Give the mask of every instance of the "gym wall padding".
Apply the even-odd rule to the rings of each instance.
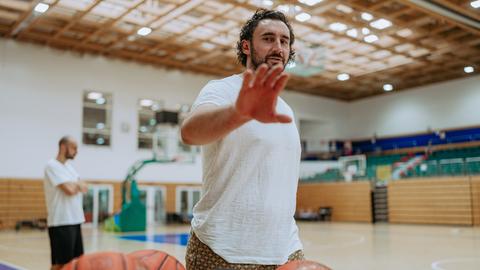
[[[46,210],[43,186],[43,182],[41,180],[29,179],[0,179],[0,229],[13,229],[17,221],[24,220],[45,219],[47,215]]]
[[[352,182],[348,183],[344,182],[328,183],[312,183],[300,184],[298,188],[297,199],[297,209],[311,209],[316,211],[321,207],[332,207],[332,221],[344,221],[367,222],[372,222],[371,203],[371,191],[370,182],[366,181],[361,181],[359,182]]]
[[[473,225],[473,214],[471,184],[470,177],[433,177],[431,178],[423,178],[404,180],[399,180],[388,183],[388,190],[389,222],[394,223],[423,224],[441,224],[464,225]]]
[[[471,184],[472,204],[473,220],[473,224],[476,226],[480,226],[480,176],[472,176],[471,179]]]
[[[17,221],[23,220],[46,219],[47,216],[45,202],[43,184],[43,179],[0,178],[0,229],[13,229]],[[140,182],[140,185],[165,186],[167,194],[166,209],[166,213],[173,213],[177,210],[175,206],[176,200],[176,186],[201,186],[197,184],[181,183]],[[87,184],[105,184],[112,185],[114,194],[113,201],[114,205],[113,208],[114,212],[120,211],[122,202],[121,191],[121,181],[109,180],[87,180]]]

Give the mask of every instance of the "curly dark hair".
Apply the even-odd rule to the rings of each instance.
[[[242,41],[245,40],[251,42],[253,38],[253,34],[260,21],[265,19],[278,20],[282,21],[288,27],[290,35],[290,51],[289,55],[288,62],[293,61],[295,56],[295,52],[292,46],[294,44],[295,38],[292,28],[286,16],[281,12],[273,10],[262,9],[258,9],[255,13],[242,27],[240,34],[240,38],[236,45],[237,53],[237,58],[240,63],[244,66],[246,66],[247,58],[246,54],[243,53],[242,48]]]

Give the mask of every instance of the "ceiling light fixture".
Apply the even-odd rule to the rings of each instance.
[[[346,33],[348,36],[356,38],[358,35],[358,31],[355,29],[349,29]]]
[[[402,37],[407,37],[413,34],[413,33],[410,29],[406,28],[403,29],[398,31],[397,34],[398,35]]]
[[[138,36],[133,34],[131,36],[130,34],[127,38],[128,41],[132,42],[136,40]]]
[[[144,27],[140,28],[137,32],[137,34],[141,36],[145,36],[149,35],[152,31],[152,29],[148,27]]]
[[[299,0],[299,2],[310,6],[313,6],[323,1],[324,0]]]
[[[269,0],[264,0],[263,3],[263,5],[270,6],[274,5],[273,4],[273,1]]]
[[[480,0],[476,0],[478,1],[473,1],[469,4],[474,8],[479,8],[480,6]]]
[[[203,48],[207,50],[213,50],[215,47],[215,45],[211,43],[207,42],[204,42],[201,44],[202,48]]]
[[[340,4],[336,6],[336,9],[342,12],[346,13],[350,13],[354,10],[350,7],[342,4]]]
[[[350,77],[349,74],[345,73],[342,73],[337,75],[337,79],[340,81],[344,81],[349,80]]]
[[[42,13],[46,12],[49,8],[49,5],[44,3],[39,3],[35,6],[34,10],[35,12]]]
[[[337,22],[330,24],[329,27],[331,30],[339,32],[343,31],[347,29],[347,26],[345,24]]]
[[[304,22],[310,19],[311,17],[311,15],[307,13],[303,12],[295,16],[295,18],[297,21]]]
[[[363,35],[368,35],[370,33],[370,29],[365,27],[363,27],[362,30],[361,29]]]
[[[388,20],[382,18],[377,20],[376,20],[370,23],[371,26],[373,27],[381,30],[389,27],[392,26],[392,23]]]
[[[473,73],[474,72],[474,68],[471,66],[468,66],[464,67],[464,72],[467,73]]]
[[[364,12],[362,13],[361,14],[361,18],[366,21],[371,21],[373,19],[373,15],[369,14],[371,13]]]
[[[393,89],[393,85],[389,84],[384,84],[383,86],[383,90],[389,92],[387,91],[392,91]]]
[[[364,41],[368,43],[372,43],[378,40],[379,39],[378,36],[371,34],[373,35],[369,35],[365,37],[364,36]]]

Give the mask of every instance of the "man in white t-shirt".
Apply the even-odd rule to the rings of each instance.
[[[84,252],[80,224],[85,221],[82,203],[82,193],[87,192],[87,187],[83,182],[79,181],[79,175],[68,161],[74,159],[77,153],[77,144],[73,138],[66,136],[59,141],[59,150],[56,158],[49,161],[45,168],[45,177],[44,186],[46,203],[48,216],[47,220],[49,236],[50,240],[52,269],[61,269],[64,265],[74,258],[81,256]]]
[[[281,12],[269,10],[258,10],[242,28],[237,46],[238,60],[247,68],[244,73],[209,82],[201,91],[192,107],[192,112],[183,123],[181,131],[183,141],[188,144],[202,145],[203,171],[203,195],[193,210],[192,231],[187,249],[186,260],[187,270],[245,269],[272,269],[291,260],[303,258],[303,248],[298,236],[298,230],[294,218],[301,146],[292,110],[279,95],[286,85],[288,78],[284,68],[294,55],[293,49],[294,35],[288,20]]]

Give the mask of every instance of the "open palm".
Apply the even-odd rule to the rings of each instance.
[[[276,109],[277,99],[280,92],[285,86],[289,77],[287,73],[283,72],[283,68],[281,65],[275,66],[269,69],[266,64],[261,64],[254,74],[251,70],[247,70],[244,74],[243,83],[235,105],[236,110],[244,117],[256,120],[263,123],[290,123],[292,120],[289,116],[281,114],[277,114]]]

